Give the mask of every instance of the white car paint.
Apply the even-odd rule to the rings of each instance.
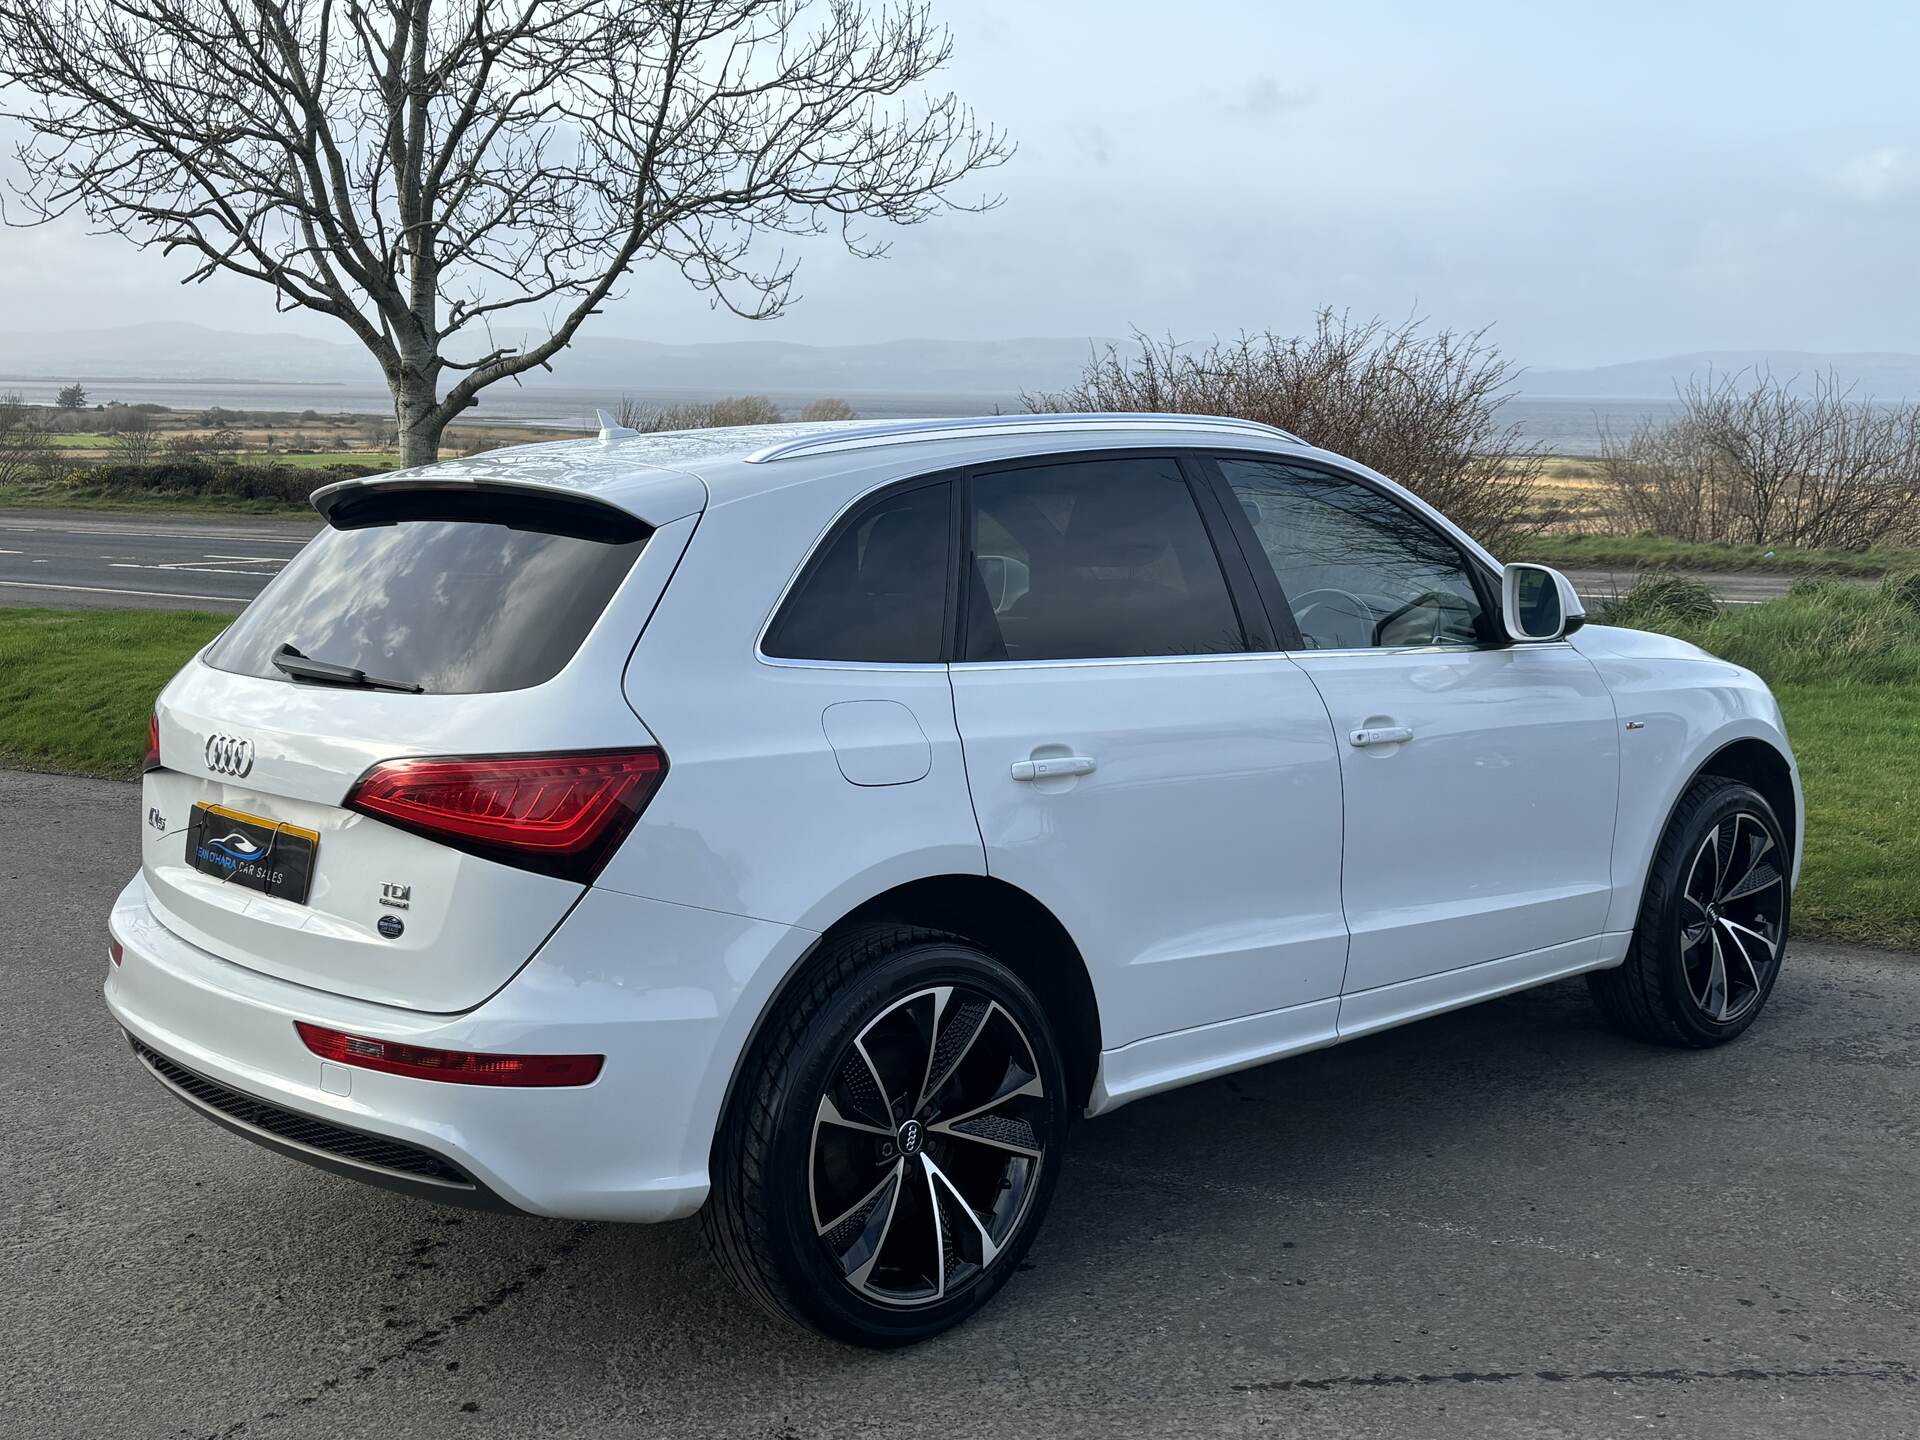
[[[1562,641],[1492,650],[1238,655],[1067,663],[858,664],[768,659],[759,638],[807,558],[850,506],[891,483],[986,461],[1114,448],[1222,448],[1330,465],[1378,483],[1497,571],[1492,556],[1390,480],[1261,426],[1145,417],[1003,417],[977,424],[803,426],[535,445],[351,484],[562,491],[626,510],[659,528],[574,657],[546,684],[497,694],[433,696],[347,691],[248,678],[190,661],[159,698],[163,768],[146,776],[141,808],[163,816],[109,921],[125,961],[108,969],[106,1002],[130,1036],[213,1080],[289,1109],[446,1155],[513,1207],[548,1215],[658,1221],[702,1204],[712,1135],[750,1039],[820,935],[875,896],[938,877],[989,877],[1021,888],[1060,921],[1085,964],[1101,1040],[1088,1111],[1620,960],[1660,829],[1694,773],[1729,742],[1760,741],[1792,763],[1777,707],[1753,675],[1676,642],[1593,625]],[[589,887],[461,853],[340,807],[355,777],[383,758],[658,745],[671,769],[634,830]],[[294,1019],[390,1041],[478,1051],[606,1054],[604,1073],[584,1088],[518,1091],[444,1084],[332,1065],[301,1046]],[[181,864],[177,824],[202,799],[320,831],[319,865],[309,905],[236,896]],[[196,757],[215,732],[251,739],[257,767],[243,779],[217,775]],[[378,884],[412,884],[405,943],[377,942]],[[1357,748],[1351,730],[1400,726],[1413,738]],[[1014,766],[1066,759],[1084,766],[1016,780]]]

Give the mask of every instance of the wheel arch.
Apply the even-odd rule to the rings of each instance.
[[[1046,906],[1022,889],[994,876],[948,872],[899,883],[862,901],[825,928],[786,970],[765,1000],[733,1062],[714,1125],[717,1136],[768,1021],[822,945],[856,927],[876,923],[904,923],[948,931],[984,948],[1016,972],[1034,991],[1057,1029],[1075,1105],[1084,1108],[1090,1096],[1101,1050],[1101,1029],[1097,998],[1084,956],[1065,928]]]
[[[1767,800],[1779,821],[1796,871],[1801,844],[1800,805],[1792,764],[1779,748],[1763,738],[1749,736],[1731,741],[1713,753],[1694,772],[1669,808],[1668,825],[1681,797],[1702,777],[1715,776],[1747,783]]]

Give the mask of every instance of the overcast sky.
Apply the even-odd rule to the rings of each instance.
[[[1242,3],[1238,0],[934,0],[958,44],[947,82],[1019,141],[1013,163],[989,179],[1007,203],[989,216],[952,215],[899,235],[891,258],[859,263],[820,240],[803,252],[802,299],[783,320],[755,325],[712,312],[667,269],[641,273],[598,332],[679,341],[773,338],[830,343],[902,338],[1119,335],[1134,326],[1191,339],[1243,329],[1295,329],[1321,304],[1472,327],[1491,323],[1504,350],[1529,365],[1580,365],[1712,348],[1920,351],[1920,87],[1920,8],[1910,4],[1632,3]],[[140,319],[189,319],[236,329],[300,328],[343,340],[323,320],[278,318],[264,292],[237,280],[181,289],[184,265],[65,227],[0,233],[0,329],[108,325]]]

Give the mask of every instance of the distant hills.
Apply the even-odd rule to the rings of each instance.
[[[522,376],[523,386],[589,386],[606,391],[840,394],[854,392],[1014,394],[1022,389],[1058,387],[1076,378],[1096,342],[1085,339],[1024,338],[990,342],[914,340],[848,346],[812,346],[772,340],[686,345],[586,335],[556,359],[553,373]],[[189,323],[148,323],[107,329],[54,332],[0,332],[0,385],[12,380],[296,382],[363,386],[380,384],[378,369],[360,346],[297,335],[229,332]]]
[[[606,393],[763,393],[806,396],[869,394],[1011,397],[1024,390],[1059,388],[1073,381],[1103,338],[1020,338],[1001,341],[907,340],[860,345],[816,346],[773,340],[680,345],[589,334],[560,356],[552,373],[521,377],[528,391],[562,387]],[[357,344],[296,334],[240,333],[189,323],[155,322],[102,329],[47,332],[0,332],[0,387],[11,381],[135,381],[315,384],[379,388],[378,368]],[[1668,399],[1691,375],[1769,369],[1776,378],[1807,383],[1830,369],[1861,396],[1885,400],[1920,399],[1920,355],[1893,353],[1824,354],[1787,350],[1703,351],[1585,369],[1528,369],[1516,380],[1516,394],[1534,399]]]
[[[1608,399],[1671,399],[1677,386],[1684,386],[1690,377],[1710,372],[1725,375],[1763,370],[1803,391],[1830,370],[1840,385],[1853,387],[1858,398],[1888,401],[1920,398],[1920,355],[1896,353],[1827,354],[1785,350],[1752,350],[1744,351],[1707,351],[1584,369],[1531,369],[1519,378],[1516,392],[1529,398]]]

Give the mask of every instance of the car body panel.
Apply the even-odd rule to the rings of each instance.
[[[1340,901],[1341,785],[1327,711],[1301,669],[1281,655],[1176,657],[1139,661],[973,664],[953,666],[954,700],[989,871],[1045,904],[1073,936],[1102,996],[1102,1035],[1117,1043],[1337,996],[1348,952]],[[1090,757],[1098,767],[1085,776],[1016,781],[1013,763],[1067,754]]]
[[[1495,649],[1443,648],[1300,653],[1296,659],[1321,692],[1338,733],[1346,819],[1343,902],[1352,940],[1345,990],[1363,990],[1592,936],[1603,928],[1611,892],[1610,866],[1619,773],[1619,745],[1613,704],[1593,664],[1566,644],[1524,644]],[[1413,733],[1405,742],[1355,746],[1352,734],[1400,726]]]

